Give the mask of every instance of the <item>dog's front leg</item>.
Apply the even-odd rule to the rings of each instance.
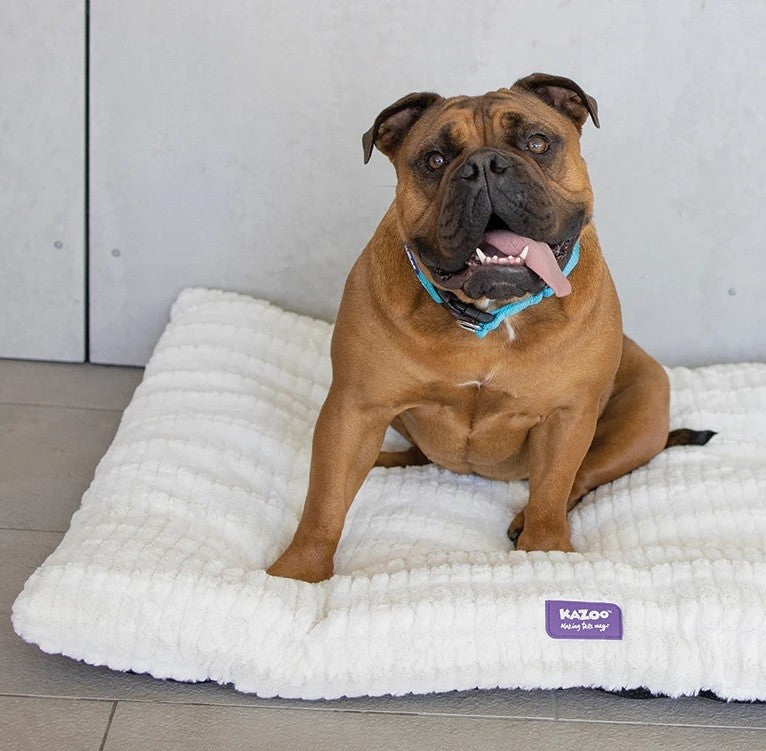
[[[592,442],[598,416],[598,405],[572,407],[558,409],[529,431],[529,499],[525,510],[524,527],[516,543],[516,548],[520,550],[561,551],[572,552],[567,515],[567,501],[577,472]]]
[[[331,388],[317,421],[313,438],[311,466],[307,496],[302,515],[291,543],[278,559],[267,571],[271,575],[316,582],[329,578],[333,573],[333,557],[343,530],[346,514],[358,490],[376,460],[388,425],[393,416],[389,409],[360,405],[354,396],[338,388]]]

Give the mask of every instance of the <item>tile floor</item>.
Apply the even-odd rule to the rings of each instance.
[[[55,548],[116,429],[122,412],[141,376],[139,369],[0,361],[0,750],[117,751],[124,749],[180,749],[327,750],[403,749],[408,750],[520,748],[524,751],[555,748],[619,751],[623,749],[766,750],[766,705],[726,704],[705,698],[632,700],[589,690],[464,692],[438,695],[352,699],[328,702],[264,700],[213,684],[190,685],[158,681],[144,675],[122,674],[46,654],[18,639],[10,625],[10,606],[33,569]]]

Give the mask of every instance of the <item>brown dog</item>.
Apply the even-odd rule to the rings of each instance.
[[[393,161],[398,179],[395,200],[348,277],[332,341],[333,382],[316,424],[307,500],[291,545],[268,570],[270,574],[315,582],[333,575],[333,558],[350,505],[370,469],[433,462],[454,471],[505,481],[530,479],[527,508],[513,520],[508,533],[518,550],[572,551],[566,514],[585,493],[646,463],[668,444],[705,442],[712,434],[678,430],[668,439],[669,383],[663,368],[623,333],[619,302],[591,220],[593,197],[579,146],[580,130],[589,115],[598,127],[597,103],[570,79],[534,73],[508,88],[477,97],[444,98],[430,93],[410,94],[381,112],[363,139],[365,162],[375,146]],[[413,443],[408,451],[378,454],[389,423]],[[513,301],[529,306],[499,323],[495,312]]]

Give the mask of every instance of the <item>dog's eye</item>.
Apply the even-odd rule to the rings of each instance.
[[[433,170],[439,170],[445,165],[446,161],[444,155],[437,151],[433,151],[428,154],[426,158],[426,162],[429,168]]]
[[[534,154],[543,154],[549,149],[549,142],[547,138],[540,134],[533,134],[527,141],[527,149]]]

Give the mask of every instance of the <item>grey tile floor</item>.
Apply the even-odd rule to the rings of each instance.
[[[122,411],[142,376],[139,369],[0,361],[0,675],[0,749],[24,751],[54,750],[117,751],[124,749],[219,749],[342,751],[346,749],[518,749],[585,748],[589,751],[635,749],[740,749],[766,751],[766,705],[726,704],[705,698],[630,700],[590,690],[542,691],[480,691],[420,696],[365,698],[325,702],[265,700],[213,684],[191,685],[154,680],[150,676],[117,673],[44,653],[16,637],[10,625],[10,605],[32,571],[55,548],[116,429]]]

